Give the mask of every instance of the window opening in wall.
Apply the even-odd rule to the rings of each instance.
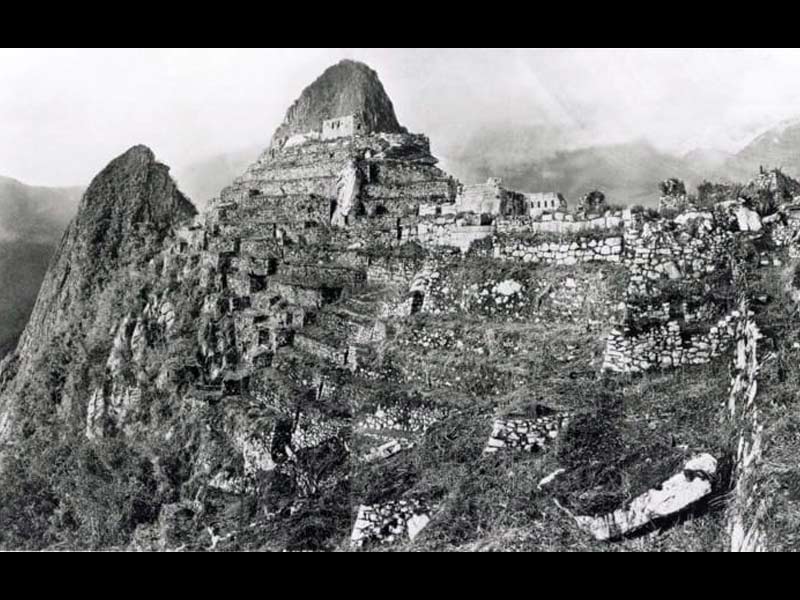
[[[267,286],[267,277],[264,275],[250,274],[250,293],[257,293],[265,290]]]

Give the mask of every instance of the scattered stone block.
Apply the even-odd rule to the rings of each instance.
[[[717,473],[717,460],[709,454],[705,453],[688,460],[682,471],[664,482],[659,486],[635,498],[627,507],[602,516],[574,516],[578,526],[599,541],[606,541],[633,533],[655,520],[675,515],[708,496],[712,491],[713,483]]]

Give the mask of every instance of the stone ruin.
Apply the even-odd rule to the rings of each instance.
[[[267,473],[291,479],[301,501],[349,476],[349,468],[401,460],[456,411],[430,402],[411,405],[406,397],[387,404],[375,398],[391,378],[458,399],[467,396],[461,382],[470,375],[460,363],[427,373],[427,358],[456,347],[466,355],[515,356],[517,342],[464,336],[456,327],[437,333],[436,324],[470,315],[528,324],[537,320],[581,326],[590,335],[603,331],[605,347],[593,367],[605,377],[707,363],[736,347],[739,356],[733,417],[740,422],[741,450],[737,455],[737,512],[730,526],[736,547],[758,546],[747,511],[761,502],[751,485],[760,445],[755,412],[746,399],[756,394],[755,337],[746,310],[734,309],[721,316],[706,307],[677,307],[657,295],[663,282],[702,283],[724,269],[738,235],[776,235],[783,245],[797,239],[786,231],[800,231],[800,218],[790,215],[757,228],[748,219],[721,220],[714,215],[686,210],[674,219],[647,220],[630,210],[610,209],[595,196],[591,210],[568,215],[565,199],[556,193],[529,194],[507,190],[497,178],[476,186],[462,186],[438,167],[427,138],[384,123],[396,122],[394,115],[373,115],[357,106],[307,115],[300,103],[267,149],[203,214],[178,229],[163,253],[149,264],[149,278],[170,284],[150,299],[141,314],[126,315],[117,325],[103,383],[90,395],[85,436],[95,439],[114,431],[125,431],[143,402],[139,382],[148,380],[146,350],[180,335],[180,298],[173,288],[185,286],[202,295],[190,339],[196,351],[184,364],[157,365],[159,387],[166,389],[171,378],[190,382],[186,411],[220,406],[224,436],[243,466],[231,477],[207,449],[197,462],[217,491],[240,494]],[[598,541],[625,536],[708,497],[717,473],[717,458],[706,455],[690,458],[681,472],[608,515],[576,515],[578,524]],[[401,494],[358,507],[350,537],[353,547],[415,538],[433,517],[439,505]],[[532,417],[505,416],[499,411],[481,416],[491,426],[484,452],[549,452],[574,414],[567,411]],[[473,264],[523,268],[513,277],[486,277],[479,283],[457,282],[450,274]],[[409,356],[411,366],[384,361],[387,338]],[[425,330],[390,331],[419,318],[432,319]],[[317,454],[331,458],[331,471],[318,472],[309,466]],[[620,296],[605,292],[611,275],[625,281]],[[671,198],[685,197],[685,189],[673,181],[664,192]],[[604,280],[581,273],[586,265],[603,272]],[[303,400],[301,410],[287,399],[288,391]],[[250,416],[261,411],[269,425]],[[653,300],[644,308],[635,302],[644,298]]]
[[[540,451],[553,442],[561,430],[567,426],[569,421],[569,414],[556,414],[544,415],[535,419],[499,418],[494,420],[491,433],[483,453],[492,454],[502,450],[518,450],[530,452]]]
[[[463,184],[458,187],[454,210],[458,213],[467,212],[505,217],[529,217],[536,218],[546,213],[567,212],[567,202],[560,193],[552,192],[542,192],[530,193],[513,191],[504,187],[500,178],[491,176],[484,184]]]
[[[351,547],[360,548],[370,543],[390,543],[402,538],[407,538],[410,542],[414,540],[430,521],[433,508],[419,500],[411,499],[384,503],[377,505],[360,505],[351,536]]]

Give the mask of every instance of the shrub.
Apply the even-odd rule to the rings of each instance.
[[[152,522],[157,518],[161,503],[151,462],[121,440],[113,439],[90,442],[79,434],[59,435],[57,425],[44,426],[22,441],[4,466],[0,481],[0,547],[10,549],[40,549],[62,542],[75,546],[96,548],[126,544],[138,524]]]

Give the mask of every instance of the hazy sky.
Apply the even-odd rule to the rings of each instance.
[[[84,184],[112,158],[137,142],[147,144],[174,170],[207,156],[254,146],[265,146],[289,105],[326,66],[346,57],[365,61],[378,71],[404,126],[431,136],[435,151],[461,141],[481,126],[497,124],[549,124],[566,129],[580,144],[607,143],[645,137],[665,150],[686,151],[699,146],[735,151],[756,132],[779,121],[800,116],[800,51],[681,50],[417,49],[239,49],[17,50],[0,49],[0,173],[33,184],[53,185]]]

